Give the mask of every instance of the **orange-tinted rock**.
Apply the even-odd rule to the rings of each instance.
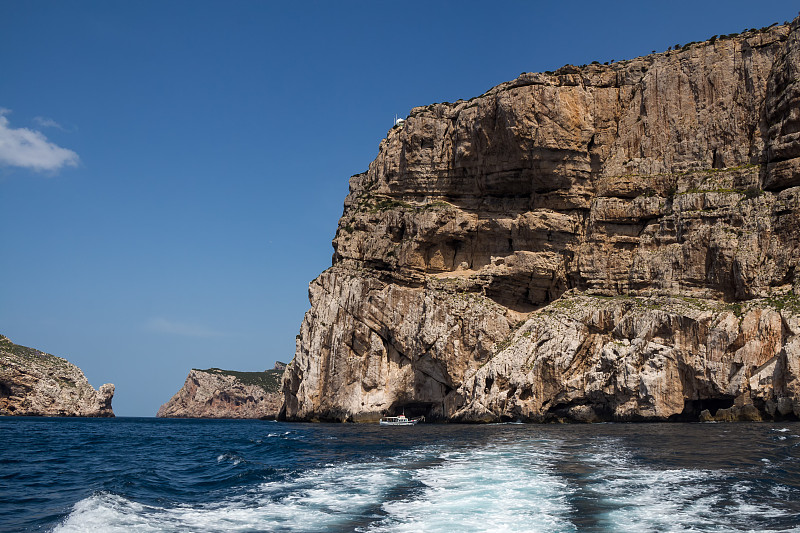
[[[404,123],[391,129],[366,173],[353,176],[334,243],[334,265],[309,285],[311,308],[302,323],[296,354],[283,379],[287,419],[368,420],[399,410],[447,420],[625,420],[709,416],[741,418],[800,416],[797,313],[800,290],[800,150],[797,72],[800,68],[797,22],[605,66],[565,67],[551,74],[525,74],[474,99],[414,108]]]

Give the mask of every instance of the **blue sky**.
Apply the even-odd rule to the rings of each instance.
[[[793,19],[799,6],[792,1],[634,2],[430,2],[4,1],[0,1],[0,258],[0,332],[17,342],[67,358],[81,368],[95,387],[110,381],[117,387],[113,405],[118,416],[150,416],[180,388],[190,368],[216,367],[260,371],[293,357],[295,337],[308,305],[307,284],[331,263],[331,244],[350,176],[366,169],[396,115],[403,117],[415,106],[476,96],[524,71],[553,70],[563,65],[631,58],[674,45]]]

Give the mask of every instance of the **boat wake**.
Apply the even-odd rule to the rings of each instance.
[[[657,469],[637,462],[633,453],[611,441],[602,447],[587,447],[580,453],[565,449],[560,440],[501,440],[475,448],[455,449],[434,444],[410,450],[395,457],[323,466],[288,475],[284,479],[240,487],[217,501],[200,504],[145,505],[111,493],[98,493],[77,503],[67,518],[54,530],[60,533],[92,531],[116,532],[239,531],[356,531],[366,533],[531,531],[544,532],[611,531],[800,531],[793,509],[776,504],[777,499],[763,497],[765,491],[751,481],[735,480],[735,472],[697,469]],[[771,493],[788,497],[792,488],[775,484]]]

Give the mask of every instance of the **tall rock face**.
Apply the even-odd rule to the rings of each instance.
[[[175,418],[220,418],[243,419],[273,419],[277,417],[283,402],[283,396],[280,392],[281,379],[284,369],[284,363],[276,363],[275,368],[264,372],[240,372],[214,368],[206,370],[192,369],[187,377],[183,387],[166,403],[159,408],[156,417]]]
[[[89,383],[81,370],[64,359],[30,348],[14,344],[7,337],[0,335],[0,416],[67,416],[90,417],[114,417],[111,404],[115,389],[113,384],[102,385],[99,390],[95,390]]]
[[[286,419],[371,421],[385,413],[425,414],[429,419],[475,421],[746,419],[800,417],[800,138],[800,21],[776,26],[609,65],[566,66],[553,73],[524,74],[471,100],[414,108],[405,122],[391,129],[366,173],[353,176],[334,242],[333,265],[309,285],[311,308],[303,320],[294,358],[283,377]]]

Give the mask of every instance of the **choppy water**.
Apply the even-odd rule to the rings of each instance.
[[[613,424],[557,426],[511,425],[472,426],[438,425],[381,428],[376,426],[290,424],[255,421],[206,421],[143,419],[66,419],[0,418],[0,531],[205,532],[499,532],[800,531],[800,424]]]

